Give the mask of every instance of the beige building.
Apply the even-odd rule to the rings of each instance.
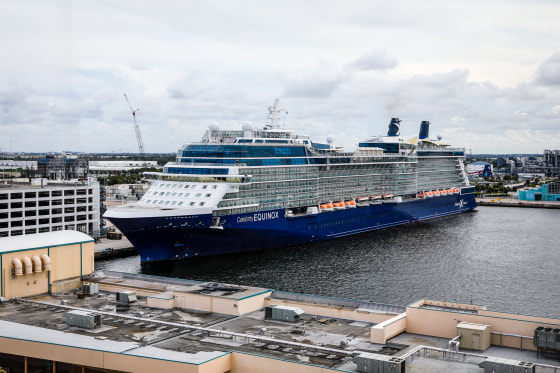
[[[14,297],[26,297],[59,292],[60,291],[80,287],[83,276],[91,274],[94,270],[94,240],[86,234],[75,231],[58,231],[31,235],[2,238],[0,240],[0,296],[6,299]]]
[[[107,271],[94,271],[94,242],[88,235],[74,231],[62,231],[0,239],[0,288],[3,299],[0,303],[0,371],[19,372],[87,373],[92,372],[197,372],[204,373],[359,372],[357,359],[393,360],[392,364],[405,363],[407,372],[482,372],[481,364],[513,356],[525,364],[529,363],[560,371],[556,360],[536,354],[533,337],[536,327],[548,328],[560,335],[560,320],[556,319],[492,311],[483,306],[425,299],[403,306],[284,292],[247,286],[185,280]],[[303,311],[295,321],[286,322],[266,313],[273,307],[296,308]],[[92,327],[64,319],[70,311],[85,317],[97,317],[100,322]],[[131,302],[120,299],[123,293],[136,295]]]

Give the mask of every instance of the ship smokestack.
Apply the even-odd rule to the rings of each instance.
[[[400,123],[402,121],[398,118],[392,118],[390,123],[389,125],[388,136],[399,136],[400,134]]]
[[[429,136],[429,130],[430,122],[428,121],[422,121],[421,124],[419,135],[419,139],[422,140],[427,139]]]

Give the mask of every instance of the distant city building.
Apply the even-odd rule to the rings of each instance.
[[[149,184],[114,184],[116,185],[106,186],[105,189],[107,194],[114,197],[118,199],[125,198],[134,197],[138,199],[142,197],[149,188]]]
[[[6,160],[0,160],[0,169],[6,170],[9,169],[19,169],[17,168],[24,169],[37,170],[37,161],[26,161]]]
[[[523,189],[518,191],[518,200],[535,201],[560,201],[560,182],[550,182],[552,183],[545,184],[539,188]]]
[[[492,177],[493,175],[493,169],[492,164],[486,162],[478,161],[468,164],[466,168],[468,173],[469,177]]]
[[[560,167],[560,150],[544,150],[543,159],[543,161],[546,166],[555,167]]]
[[[48,155],[44,158],[37,159],[37,169],[40,176],[52,180],[62,180],[83,179],[87,179],[88,175],[88,160],[86,156],[74,155],[62,155]]]
[[[11,185],[5,184],[0,185],[0,237],[6,237],[65,230],[74,230],[89,234],[94,237],[98,237],[100,233],[100,189],[98,181],[92,181],[88,183],[50,183],[43,179],[41,183],[35,180],[35,186],[28,183]]]
[[[157,168],[158,166],[157,161],[89,161],[89,168],[90,174],[98,176],[103,176],[111,174],[113,172],[124,172],[133,170],[137,169],[148,168]]]

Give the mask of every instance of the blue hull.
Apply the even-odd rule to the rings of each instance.
[[[398,203],[387,203],[346,209],[296,217],[285,217],[283,209],[221,217],[220,224],[221,228],[211,228],[212,215],[166,217],[162,218],[110,219],[113,223],[132,243],[140,255],[142,262],[169,260],[261,250],[327,240],[359,233],[466,212],[478,207],[473,194],[453,195],[415,200]]]

